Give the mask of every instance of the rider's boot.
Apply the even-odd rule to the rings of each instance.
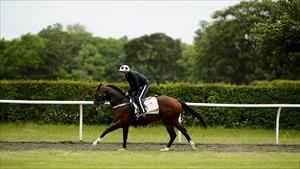
[[[144,119],[146,116],[146,112],[139,111],[136,115],[136,117],[137,121],[141,119]]]
[[[147,111],[145,106],[142,104],[144,104],[142,101],[141,105],[139,102],[136,102],[138,107],[138,111],[136,115],[137,122],[139,119],[142,119],[146,117],[146,111]]]
[[[145,118],[146,116],[146,112],[140,112],[139,116],[141,117],[139,118]]]

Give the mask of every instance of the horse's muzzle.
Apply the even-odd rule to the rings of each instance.
[[[102,108],[102,106],[99,106],[95,108],[96,111],[100,111]]]
[[[100,111],[101,110],[103,105],[99,105],[97,106],[93,106],[93,110],[96,111]]]

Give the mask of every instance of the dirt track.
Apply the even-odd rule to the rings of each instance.
[[[9,151],[23,151],[43,149],[58,150],[81,151],[113,151],[117,150],[122,147],[122,143],[101,143],[94,147],[88,142],[0,142],[0,151],[8,150]],[[291,152],[300,153],[300,145],[247,145],[217,144],[196,144],[198,151],[228,152]],[[165,147],[167,145],[164,143],[127,143],[127,150],[132,151],[157,151]],[[185,144],[173,144],[171,151],[193,151],[190,146],[191,145]]]

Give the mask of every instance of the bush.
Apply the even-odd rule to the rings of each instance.
[[[250,86],[265,87],[286,87],[290,88],[294,87],[295,88],[299,88],[300,84],[300,80],[275,80],[271,81],[254,81],[249,84]]]
[[[299,104],[300,96],[300,85],[262,85],[239,86],[224,84],[198,84],[176,83],[171,83],[159,85],[152,84],[149,91],[148,95],[166,95],[188,102],[219,103],[254,104]],[[0,81],[0,99],[29,100],[93,100],[93,94],[98,82],[56,81],[6,81]],[[65,124],[78,124],[79,118],[79,105],[29,105],[7,104],[1,104],[0,115],[0,122],[29,122],[42,123]],[[235,127],[274,128],[277,108],[225,108],[199,107],[195,110],[202,112],[209,120],[211,126]],[[84,123],[89,124],[106,124],[111,123],[114,113],[110,106],[106,106],[101,112],[93,112],[91,105],[84,105]],[[280,127],[287,128],[300,129],[300,123],[299,108],[283,108],[280,120]],[[183,113],[183,123],[186,125],[198,125],[199,123],[187,113]],[[128,90],[128,85],[123,83],[119,83],[114,85],[121,87],[124,91]]]

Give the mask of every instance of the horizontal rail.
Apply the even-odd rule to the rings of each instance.
[[[279,144],[279,123],[280,113],[282,108],[300,108],[300,104],[229,104],[209,103],[193,103],[187,102],[185,103],[189,106],[208,107],[221,107],[242,108],[278,108],[276,119],[276,144]],[[83,117],[83,105],[88,105],[93,104],[93,101],[67,101],[39,100],[0,100],[0,105],[1,103],[12,104],[49,104],[70,105],[79,105],[80,107],[80,119],[79,124],[80,122],[79,131],[79,137],[80,141],[82,141],[82,137]],[[181,133],[179,133],[179,140],[181,143]],[[105,104],[109,104],[107,101]]]
[[[278,107],[285,108],[300,108],[300,104],[229,104],[209,103],[196,103],[186,102],[186,104],[190,106],[207,107],[237,107],[244,108],[242,107],[249,108],[280,108]],[[61,101],[43,100],[0,100],[0,103],[4,103],[21,104],[72,104],[77,105],[75,104],[80,104],[84,105],[93,104],[93,101]],[[108,102],[105,104],[109,104]]]
[[[207,107],[237,107],[244,108],[242,107],[249,108],[276,108],[280,107],[285,108],[300,108],[300,104],[226,104],[210,103],[187,103],[189,102],[185,103],[190,106]]]
[[[15,104],[60,104],[64,105],[67,104],[76,105],[80,104],[82,105],[93,104],[93,101],[58,101],[46,100],[48,101],[44,100],[0,100],[0,103],[6,103],[10,104],[8,103]]]

